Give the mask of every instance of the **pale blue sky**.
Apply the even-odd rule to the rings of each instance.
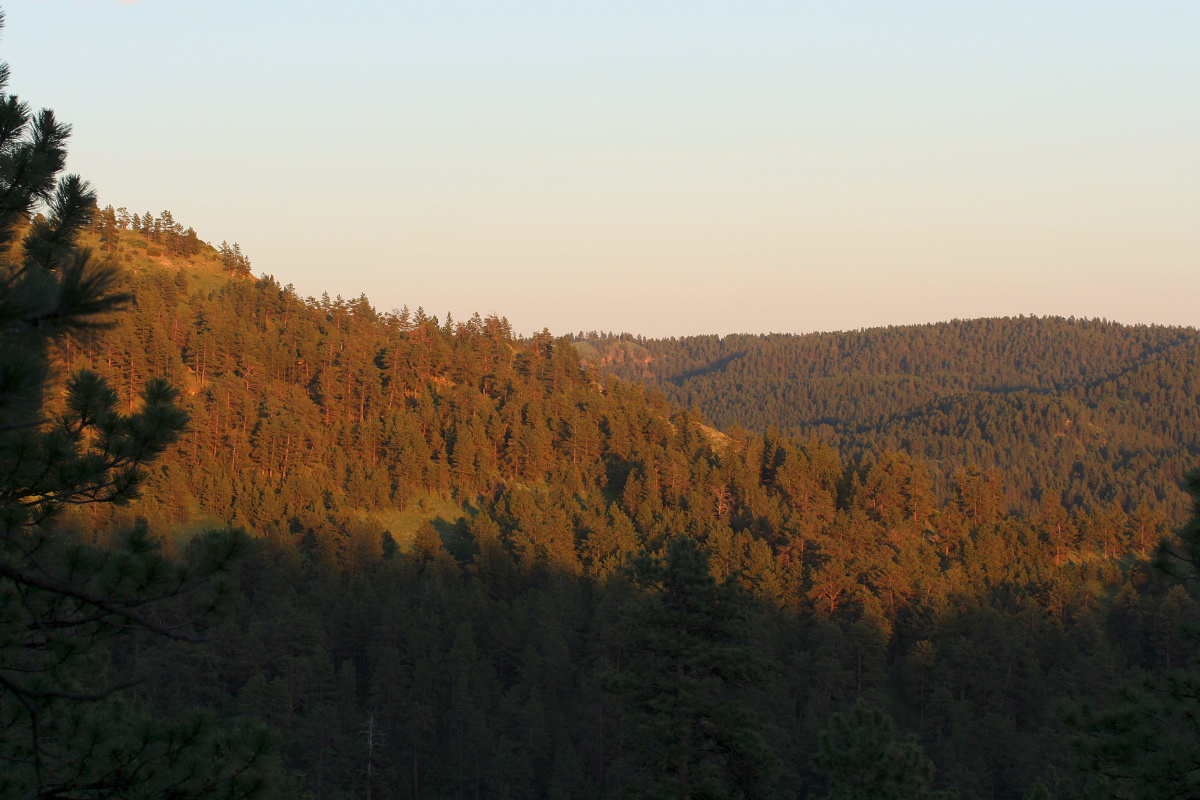
[[[11,64],[13,92],[75,124],[71,167],[98,186],[103,203],[173,214],[209,241],[239,241],[255,266],[308,294],[367,294],[381,310],[407,304],[436,314],[503,313],[522,331],[623,330],[658,335],[745,331],[808,331],[1022,313],[1103,316],[1125,322],[1200,324],[1200,11],[1198,3],[856,3],[850,2],[336,3],[11,0],[0,55]]]

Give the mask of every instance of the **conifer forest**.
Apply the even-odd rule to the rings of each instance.
[[[1194,329],[1032,315],[817,334],[648,339],[628,334],[517,335],[503,316],[437,317],[420,308],[380,312],[367,297],[306,297],[253,267],[239,244],[212,245],[171,215],[103,206],[83,179],[64,173],[69,126],[5,93],[0,110],[0,798],[404,798],[868,799],[1200,798],[1200,604],[1193,578],[1200,547],[1200,334]]]

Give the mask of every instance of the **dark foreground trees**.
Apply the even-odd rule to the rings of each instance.
[[[847,714],[833,714],[828,728],[822,732],[818,751],[813,760],[816,767],[827,775],[828,791],[823,800],[952,800],[953,794],[932,790],[934,766],[916,742],[897,738],[893,719],[880,709],[860,700]]]
[[[1078,733],[1074,743],[1078,762],[1086,777],[1086,796],[1116,800],[1178,800],[1200,796],[1200,660],[1192,659],[1188,664],[1144,676],[1120,689],[1115,703],[1101,710],[1085,705],[1073,709],[1069,719]],[[1176,541],[1165,540],[1159,547],[1159,567],[1184,579],[1194,580],[1200,570],[1200,469],[1186,476],[1186,488],[1192,500],[1192,516]],[[1185,625],[1177,634],[1195,641],[1200,632]]]
[[[96,199],[86,183],[72,175],[61,177],[70,129],[46,110],[36,113],[6,92],[8,69],[0,65],[0,797],[139,798],[245,797],[263,792],[271,747],[264,728],[246,723],[223,731],[203,712],[165,723],[124,693],[137,679],[111,671],[104,643],[121,634],[141,632],[182,640],[195,638],[194,624],[217,605],[225,591],[220,579],[243,544],[237,535],[218,534],[196,541],[181,564],[165,559],[143,525],[124,536],[116,546],[100,548],[54,524],[64,506],[127,502],[137,494],[144,466],[161,454],[186,426],[187,416],[177,405],[175,391],[162,380],[147,381],[137,410],[120,414],[116,395],[99,376],[82,371],[69,376],[60,399],[47,396],[53,375],[51,351],[56,342],[101,326],[129,300],[118,288],[117,270],[73,246],[78,234],[88,224]]]
[[[716,800],[720,798],[763,798],[771,796],[773,758],[761,734],[761,725],[738,699],[735,690],[762,676],[764,662],[745,641],[746,597],[733,581],[717,583],[710,572],[708,555],[693,538],[676,538],[669,543],[662,558],[644,555],[635,561],[637,585],[648,592],[624,611],[622,645],[625,666],[607,679],[608,689],[626,700],[630,724],[629,797],[677,800]]]

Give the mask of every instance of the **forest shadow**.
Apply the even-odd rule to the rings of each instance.
[[[734,361],[745,357],[747,351],[743,350],[717,359],[701,367],[681,373],[666,380],[678,386],[690,379],[724,371]]]

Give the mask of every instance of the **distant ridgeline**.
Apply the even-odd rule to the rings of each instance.
[[[1030,513],[1047,495],[1060,495],[1066,507],[1100,508],[1114,501],[1129,513],[1143,503],[1164,508],[1176,521],[1188,511],[1179,480],[1200,458],[1200,332],[1192,328],[1122,325],[1100,320],[1034,316],[975,320],[833,333],[708,336],[661,339],[591,334],[574,337],[582,357],[606,372],[660,389],[673,404],[696,409],[721,429],[776,430],[785,435],[829,443],[853,461],[872,460],[885,451],[903,452],[931,469],[940,497],[947,498],[975,467],[1004,484],[1004,505]]]
[[[84,507],[63,520],[99,537],[123,526],[148,524],[168,548],[183,545],[197,525],[231,523],[258,534],[241,575],[233,611],[202,646],[121,649],[113,662],[149,679],[137,691],[163,709],[183,709],[201,700],[226,717],[260,714],[281,732],[285,764],[311,797],[380,797],[619,797],[657,754],[652,705],[635,704],[662,675],[650,645],[626,621],[638,606],[625,569],[634,555],[685,537],[700,542],[714,576],[740,586],[754,603],[737,626],[712,630],[756,655],[727,673],[746,675],[761,659],[765,678],[723,694],[731,733],[766,732],[725,744],[772,750],[776,767],[748,777],[783,796],[818,796],[832,780],[814,766],[821,728],[862,696],[884,704],[938,766],[938,782],[970,798],[1024,798],[1038,781],[1076,786],[1057,701],[1097,699],[1122,682],[1177,666],[1197,650],[1178,624],[1200,618],[1200,603],[1151,568],[1146,558],[1181,505],[1175,485],[1195,454],[1195,332],[1046,319],[998,320],[808,337],[734,337],[661,342],[514,336],[504,318],[439,319],[405,310],[381,315],[365,299],[305,299],[270,278],[253,279],[164,217],[125,223],[106,210],[89,241],[129,265],[133,306],[108,330],[59,352],[63,367],[96,369],[131,407],[144,378],[163,375],[181,389],[192,423],[179,445],[154,464],[142,500],[120,508]],[[770,432],[718,432],[670,400],[696,405],[715,422]],[[363,744],[364,719],[387,736]],[[603,371],[651,382],[665,394]]]

